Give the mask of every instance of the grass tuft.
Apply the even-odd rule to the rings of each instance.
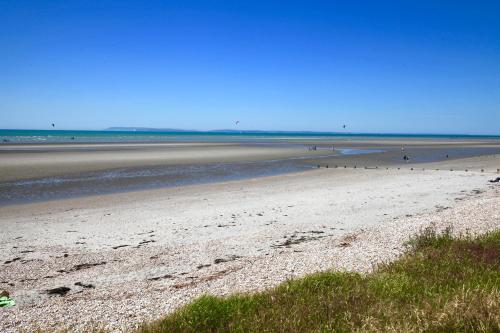
[[[139,333],[182,332],[322,332],[326,331],[347,332],[399,332],[406,331],[429,332],[500,332],[500,230],[478,238],[469,237],[453,238],[450,228],[439,234],[434,227],[423,229],[420,235],[409,241],[409,251],[395,262],[381,265],[372,273],[366,275],[342,272],[327,272],[310,275],[300,279],[288,281],[273,289],[259,293],[237,295],[226,297],[203,296],[161,320],[145,325],[140,329]]]

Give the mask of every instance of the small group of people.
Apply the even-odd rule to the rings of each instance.
[[[410,156],[407,154],[405,154],[405,147],[403,146],[401,146],[401,151],[403,154],[403,159],[407,164],[410,160]],[[449,157],[449,155],[447,154],[445,156],[447,160]]]
[[[403,159],[406,163],[408,163],[410,159],[410,157],[406,154],[404,154]],[[401,150],[403,154],[405,151],[405,150],[404,146],[401,146]]]
[[[309,146],[308,149],[310,151],[317,151],[317,146],[315,145],[313,146]],[[331,147],[332,152],[333,151],[335,150],[335,149],[333,145]]]

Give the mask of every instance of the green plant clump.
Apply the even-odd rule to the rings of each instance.
[[[500,230],[478,238],[464,237],[454,239],[449,231],[439,235],[430,227],[410,241],[410,250],[397,261],[379,266],[374,272],[364,275],[355,273],[329,272],[311,275],[300,279],[288,281],[271,290],[253,294],[243,294],[226,297],[203,296],[161,320],[140,327],[140,333],[173,332],[378,332],[500,332]]]

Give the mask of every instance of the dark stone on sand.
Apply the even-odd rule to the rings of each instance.
[[[55,295],[64,296],[72,289],[62,286],[64,287],[59,287],[51,289],[46,290],[46,293],[49,295]]]
[[[81,282],[77,282],[76,281],[75,286],[79,286],[85,288],[90,288],[92,289],[96,287],[92,284],[85,284]]]
[[[496,177],[496,178],[488,181],[491,183],[496,183],[500,182],[500,177]]]

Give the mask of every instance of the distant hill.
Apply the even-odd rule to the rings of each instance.
[[[107,131],[130,131],[151,132],[196,132],[198,131],[192,130],[173,129],[167,128],[156,128],[136,127],[111,127],[104,130]]]
[[[107,131],[124,131],[131,132],[129,131],[150,132],[174,132],[207,133],[266,133],[285,134],[289,133],[294,134],[335,134],[338,132],[325,132],[303,131],[279,131],[257,130],[246,130],[224,129],[208,130],[204,131],[200,130],[186,130],[182,129],[162,128],[131,127],[111,127],[104,130]]]

